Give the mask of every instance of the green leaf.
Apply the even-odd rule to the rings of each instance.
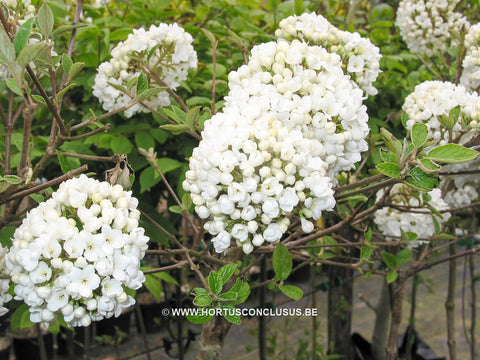
[[[436,164],[429,159],[428,159],[425,158],[420,160],[422,165],[428,170],[435,171],[441,169],[441,166],[436,165]]]
[[[212,300],[210,296],[208,295],[199,295],[194,298],[193,303],[194,305],[204,307],[202,306],[206,306],[212,303]]]
[[[384,162],[389,162],[398,163],[398,159],[396,155],[389,151],[384,149],[380,149],[380,156]]]
[[[234,306],[235,305],[222,303],[221,306],[222,310],[222,314],[225,319],[232,323],[239,325],[241,324],[241,320],[240,315],[237,311],[236,307]]]
[[[182,197],[181,202],[185,209],[190,212],[192,209],[193,202],[189,193],[185,193]]]
[[[203,288],[197,287],[192,290],[195,294],[200,295],[208,295],[208,291],[207,290]]]
[[[435,148],[430,151],[427,155],[428,158],[434,161],[442,163],[460,163],[472,160],[478,156],[478,152],[475,150],[467,148],[457,144],[447,144]]]
[[[76,168],[77,166],[59,151],[57,151],[57,158],[61,167],[63,173],[65,174],[72,170]]]
[[[370,226],[365,233],[365,239],[367,242],[371,241],[372,237],[372,230]]]
[[[17,61],[20,66],[25,67],[32,61],[37,58],[44,52],[49,48],[49,46],[46,42],[42,41],[42,42],[33,43],[26,46],[20,51]]]
[[[279,288],[282,293],[291,298],[297,301],[301,299],[303,296],[303,291],[299,287],[291,285],[279,285]]]
[[[447,130],[451,130],[455,124],[453,119],[449,116],[442,114],[443,115],[437,116],[437,118],[441,125],[443,125]]]
[[[64,71],[66,75],[68,75],[71,67],[73,64],[73,62],[71,58],[66,54],[62,54],[62,66]]]
[[[133,145],[127,137],[119,135],[115,135],[117,136],[114,136],[110,144],[112,151],[117,154],[128,154],[132,151],[133,147]]]
[[[280,281],[287,279],[291,272],[292,268],[292,259],[290,254],[287,248],[282,244],[277,244],[274,250],[273,255],[273,266],[275,274],[275,280]]]
[[[166,272],[160,272],[156,273],[150,274],[157,278],[171,284],[179,286],[177,285],[179,285],[178,281],[169,274]]]
[[[217,271],[223,286],[228,280],[229,280],[234,273],[238,266],[237,264],[228,264],[223,266]]]
[[[162,87],[163,88],[151,88],[143,90],[142,92],[138,94],[138,91],[136,97],[138,101],[146,101],[157,95],[163,91],[165,91],[166,88]]]
[[[0,62],[2,63],[11,69],[12,67],[13,69],[13,63],[15,62],[16,56],[15,49],[3,27],[0,27]]]
[[[201,28],[202,31],[210,42],[213,44],[215,44],[217,41],[213,33],[208,30],[204,28]]]
[[[406,248],[404,249],[403,249],[397,254],[396,259],[398,266],[400,266],[404,265],[410,261],[412,257],[412,251],[410,248]]]
[[[162,289],[161,285],[159,281],[156,277],[151,274],[145,274],[145,280],[144,285],[148,290],[156,299],[158,301],[162,300],[161,299]]]
[[[237,301],[238,297],[238,293],[230,291],[227,292],[219,295],[219,299],[229,302],[233,302]]]
[[[206,322],[212,319],[214,315],[210,315],[206,314],[204,315],[188,315],[186,316],[187,320],[194,324],[201,324]]]
[[[139,76],[138,78],[136,90],[136,94],[137,96],[143,92],[148,89],[148,80],[146,75],[142,72]]]
[[[177,214],[181,214],[182,212],[182,208],[180,206],[176,205],[173,205],[168,208],[170,212]]]
[[[398,277],[398,273],[395,271],[393,270],[387,273],[387,283],[391,283],[395,281]]]
[[[60,329],[60,321],[57,319],[53,324],[48,327],[48,331],[55,335],[57,335],[59,333]]]
[[[172,134],[177,135],[178,135],[185,132],[188,132],[192,129],[186,124],[177,124],[179,125],[173,124],[164,124],[166,125],[161,125],[160,128],[171,132]]]
[[[44,196],[43,196],[39,194],[33,193],[35,194],[31,194],[28,196],[34,200],[39,203],[44,202]]]
[[[377,170],[381,172],[383,174],[392,178],[396,178],[396,177],[400,176],[400,168],[398,164],[390,162],[386,162],[384,163],[380,163],[376,166]]]
[[[438,186],[438,176],[435,174],[428,174],[418,167],[414,167],[410,172],[410,177],[404,182],[412,187],[418,190],[423,191],[431,191],[434,187]]]
[[[54,24],[54,17],[53,13],[50,8],[46,2],[44,2],[42,6],[40,8],[37,14],[36,18],[38,27],[40,31],[44,36],[45,39],[48,39],[52,31]]]
[[[153,167],[148,167],[143,170],[140,176],[141,193],[152,187],[161,181],[161,177],[158,174]],[[157,159],[157,164],[162,172],[164,174],[165,174],[182,166],[182,163],[174,159],[167,158]]]
[[[9,78],[5,80],[7,87],[14,93],[18,95],[23,96],[23,93],[19,86],[18,86],[16,81],[12,78]]]
[[[6,226],[0,230],[0,244],[4,247],[5,247],[9,248],[12,244],[12,240],[16,227],[12,226]]]
[[[22,304],[14,311],[10,320],[10,325],[13,332],[17,331],[20,329],[32,326],[35,324],[30,320],[29,306],[25,304]]]
[[[68,77],[70,80],[74,78],[77,74],[77,73],[81,71],[85,65],[85,63],[83,62],[77,62],[73,64],[72,65],[68,72]]]
[[[245,281],[239,278],[238,277],[234,285],[230,290],[230,292],[234,292],[238,295],[237,299],[235,303],[237,305],[242,303],[246,301],[251,292],[249,284]]]
[[[45,105],[46,105],[46,101],[45,100],[42,96],[38,95],[31,95],[34,100],[38,103]]]
[[[385,263],[391,270],[395,270],[397,267],[397,261],[395,255],[385,251],[382,251],[381,254],[383,259]]]
[[[427,139],[428,133],[428,129],[426,125],[422,123],[418,123],[414,124],[411,131],[411,135],[412,141],[415,147],[419,148],[420,147],[424,144]]]
[[[62,99],[65,94],[72,88],[76,86],[76,84],[74,83],[72,83],[70,84],[62,89],[62,90],[58,92],[56,99],[57,103],[61,102]]]
[[[200,111],[200,107],[196,107],[190,110],[186,113],[185,120],[186,124],[191,128],[194,129],[194,126],[197,119]]]
[[[362,245],[361,250],[360,258],[365,260],[369,260],[373,252],[373,247],[367,246],[363,246]]]
[[[144,131],[139,131],[135,133],[135,142],[137,147],[142,148],[148,151],[151,148],[155,148],[155,141],[151,135],[148,132]]]
[[[453,108],[452,108],[449,114],[450,118],[452,118],[455,124],[456,122],[457,124],[461,111],[461,106],[459,105]]]
[[[15,36],[13,44],[14,44],[15,52],[18,55],[20,51],[24,48],[28,41],[31,32],[34,19],[33,17],[28,19],[19,27]]]
[[[381,128],[380,131],[381,134],[388,149],[398,158],[400,158],[402,153],[402,143],[397,139],[387,130],[385,128]]]
[[[213,271],[211,271],[209,275],[208,275],[206,279],[208,286],[209,284],[210,289],[213,294],[218,295],[221,291],[223,287],[223,285],[220,277],[217,272]]]

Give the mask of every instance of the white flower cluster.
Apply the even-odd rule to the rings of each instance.
[[[466,55],[462,63],[463,69],[462,75],[460,79],[460,83],[468,89],[472,91],[476,90],[476,91],[480,90],[480,24],[476,24],[471,27],[469,32],[465,35],[465,41]]]
[[[30,308],[30,319],[34,322],[52,323],[58,314],[62,314],[67,324],[71,326],[87,326],[94,320],[120,315],[122,309],[135,303],[134,299],[126,293],[125,289],[139,289],[146,278],[140,268],[140,261],[144,256],[148,240],[139,224],[138,200],[120,186],[98,181],[82,175],[80,177],[63,182],[51,198],[29,212],[21,225],[15,232],[12,246],[5,259],[7,269],[15,286],[15,299],[24,301]]]
[[[460,13],[453,11],[460,0],[402,0],[399,4],[396,20],[396,25],[400,30],[401,35],[411,52],[423,56],[429,57],[445,53],[451,45],[458,44],[456,38],[452,36],[452,32],[460,33],[463,27],[468,29],[469,24],[466,18]]]
[[[415,247],[428,242],[426,239],[435,234],[435,227],[433,217],[441,224],[447,221],[451,216],[449,212],[444,212],[441,217],[432,213],[432,211],[426,207],[427,204],[438,211],[446,210],[449,208],[446,202],[442,199],[442,195],[440,189],[436,188],[427,193],[420,193],[413,190],[405,184],[395,184],[390,191],[389,195],[392,205],[396,206],[409,207],[411,211],[401,209],[401,210],[388,206],[383,207],[375,211],[374,216],[374,221],[378,228],[386,237],[387,241],[399,241],[401,236],[401,229],[405,232],[412,232],[417,234],[419,239],[406,243],[410,247]],[[377,201],[383,197],[385,193],[383,189],[377,192]]]
[[[8,292],[10,285],[9,279],[0,279],[0,316],[2,316],[8,312],[8,309],[3,306],[3,305],[11,300],[12,296]],[[5,257],[9,248],[5,248],[0,245],[0,275],[6,275],[6,270]]]
[[[112,58],[109,62],[104,62],[99,66],[92,92],[102,103],[105,110],[110,111],[119,109],[132,102],[132,97],[112,85],[122,86],[128,89],[131,81],[145,71],[142,67],[147,67],[169,88],[174,89],[187,77],[189,69],[197,67],[197,56],[191,44],[193,40],[192,36],[175,23],[170,25],[163,23],[158,26],[152,25],[148,31],[142,28],[133,30],[126,40],[118,44],[111,52]],[[160,91],[144,101],[149,107],[157,109],[170,104],[170,100],[167,91]],[[126,116],[130,117],[137,112],[150,112],[147,107],[138,103],[124,111]],[[160,84],[150,81],[149,88],[162,88]],[[130,91],[135,94],[137,86],[131,86]]]
[[[449,82],[433,81],[427,81],[416,86],[413,92],[406,98],[402,109],[407,113],[409,119],[405,125],[409,131],[415,123],[425,123],[429,131],[429,140],[433,140],[436,145],[442,145],[449,142],[449,134],[448,129],[438,120],[442,116],[449,116],[451,110],[459,106],[460,108],[460,115],[459,120],[454,126],[452,130],[452,140],[470,131],[477,132],[480,124],[480,98],[477,93],[471,93],[466,90],[464,86],[454,84]]]
[[[217,252],[222,252],[230,247],[231,240],[235,240],[245,253],[250,253],[255,246],[260,246],[266,241],[270,243],[278,242],[289,226],[291,215],[300,215],[302,230],[307,233],[313,231],[314,225],[309,219],[318,220],[324,210],[332,210],[335,204],[332,187],[338,172],[351,169],[360,158],[360,153],[367,149],[366,137],[368,132],[366,107],[362,104],[363,92],[343,73],[341,58],[321,47],[310,45],[295,39],[291,42],[281,40],[262,44],[253,48],[248,64],[229,74],[229,91],[223,111],[206,121],[200,144],[193,152],[183,186],[191,195],[197,213],[202,219],[213,218],[205,223],[205,229],[214,237],[212,241]]]
[[[323,16],[312,13],[305,13],[300,16],[291,16],[282,20],[279,25],[279,29],[276,30],[276,36],[287,40],[298,39],[306,42],[310,45],[317,45],[326,49],[331,53],[335,53],[341,56],[344,72],[350,76],[367,95],[373,95],[377,94],[377,90],[372,84],[376,79],[380,71],[379,64],[381,56],[378,48],[371,43],[369,39],[363,38],[357,32],[353,33],[346,31],[341,31],[331,24]]]

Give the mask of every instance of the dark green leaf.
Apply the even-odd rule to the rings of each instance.
[[[212,270],[208,276],[207,276],[206,280],[209,286],[212,293],[216,295],[218,295],[221,291],[223,287],[223,285],[220,277],[217,272],[213,271]]]
[[[206,322],[212,319],[214,315],[210,315],[206,314],[204,315],[188,315],[186,316],[187,320],[194,324],[201,324]]]
[[[393,271],[388,272],[387,276],[386,280],[387,278],[387,283],[391,283],[395,281],[398,277],[398,273],[396,271],[392,270]]]
[[[360,258],[365,260],[369,260],[373,252],[373,248],[369,246],[363,246],[362,245],[361,250]]]
[[[291,285],[279,285],[279,288],[283,294],[284,293],[287,296],[297,301],[301,299],[303,296],[303,291],[299,287]]]
[[[137,147],[142,148],[148,151],[151,148],[155,148],[155,141],[151,135],[148,132],[144,131],[139,131],[135,133],[135,142]]]
[[[241,324],[240,314],[238,313],[236,308],[234,305],[230,304],[223,303],[221,304],[222,312],[223,316],[230,322],[239,325]]]
[[[136,90],[136,94],[137,96],[143,92],[148,89],[148,80],[146,75],[142,72],[139,76],[138,78]]]
[[[400,266],[404,265],[410,261],[412,257],[412,250],[408,248],[404,248],[406,249],[403,249],[397,254],[396,259],[398,266]]]
[[[230,291],[219,295],[219,299],[224,300],[222,301],[232,302],[236,302],[238,299],[238,293]]]
[[[193,303],[194,305],[204,307],[202,306],[206,306],[212,303],[212,300],[210,296],[208,295],[199,295],[194,298]]]
[[[132,151],[133,147],[133,145],[127,137],[119,135],[116,135],[112,140],[110,144],[112,151],[117,154],[128,154]]]
[[[385,263],[391,270],[395,270],[397,267],[397,261],[395,255],[385,251],[382,251],[381,254],[383,259]]]
[[[410,172],[410,176],[405,182],[412,187],[418,190],[423,191],[431,191],[434,187],[438,186],[438,178],[436,174],[428,174],[418,167],[414,167]]]
[[[208,291],[207,290],[203,288],[197,287],[192,290],[195,294],[200,295],[208,295]]]
[[[442,163],[460,163],[472,160],[478,156],[478,152],[475,150],[467,148],[457,144],[447,144],[435,148],[431,150],[428,154],[428,158],[434,161]]]
[[[10,322],[10,326],[12,331],[17,331],[20,329],[32,326],[34,325],[34,323],[30,321],[30,314],[28,305],[24,304],[22,304],[14,311],[11,317]]]
[[[397,139],[387,130],[384,128],[380,128],[380,132],[388,149],[399,159],[402,153],[402,143]]]
[[[238,294],[238,296],[237,300],[234,304],[240,304],[246,301],[246,300],[250,294],[250,288],[249,284],[245,281],[239,278],[238,277],[234,285],[230,290],[230,292],[234,292]]]
[[[386,163],[381,163],[376,166],[377,170],[383,174],[390,177],[394,178],[400,176],[400,168],[398,164],[390,162],[384,162]]]
[[[39,194],[33,193],[35,194],[31,194],[28,196],[37,202],[40,203],[44,201],[44,196],[43,196]]]
[[[291,272],[292,268],[292,259],[290,254],[287,248],[282,244],[277,244],[274,250],[273,255],[273,266],[275,274],[275,280],[280,281],[287,279]]]
[[[424,144],[427,139],[428,133],[428,129],[426,125],[422,123],[415,123],[412,128],[411,135],[412,141],[415,147],[419,148],[420,147]]]
[[[144,285],[148,290],[156,299],[158,301],[162,300],[161,299],[162,289],[161,285],[159,281],[156,277],[151,274],[145,274],[145,279]]]
[[[218,274],[223,285],[229,280],[234,273],[238,266],[236,265],[238,264],[228,264],[223,266],[218,270]]]

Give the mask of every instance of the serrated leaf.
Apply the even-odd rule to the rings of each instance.
[[[222,303],[221,306],[222,310],[222,314],[225,319],[232,323],[239,325],[241,324],[241,320],[240,315],[237,311],[234,305]]]
[[[418,167],[414,167],[410,172],[410,177],[404,182],[417,190],[424,191],[431,191],[434,187],[438,186],[438,176],[435,174],[428,174]]]
[[[411,131],[411,135],[412,143],[413,143],[415,147],[419,148],[420,147],[424,144],[427,139],[428,133],[428,129],[426,125],[422,123],[417,123],[415,124],[414,124]]]
[[[466,148],[460,145],[456,144],[447,144],[435,148],[431,150],[427,155],[428,158],[434,161],[442,163],[451,163],[449,164],[461,163],[475,159],[478,155],[477,151],[472,149]]]
[[[403,249],[397,254],[396,259],[397,265],[400,266],[404,265],[410,261],[412,257],[412,251],[410,248],[406,248],[404,249]]]
[[[139,76],[138,78],[136,90],[136,94],[137,96],[143,92],[148,89],[148,79],[146,75],[142,72]]]
[[[389,177],[394,178],[400,176],[400,168],[398,164],[390,162],[383,162],[385,163],[380,163],[376,165],[377,170],[383,174]]]
[[[19,87],[16,81],[12,78],[9,78],[5,80],[7,87],[14,93],[18,95],[23,96],[23,92],[22,91]]]
[[[13,44],[14,44],[15,52],[18,55],[20,52],[26,45],[30,36],[34,19],[33,17],[28,19],[19,27],[15,36]]]
[[[237,305],[242,303],[246,301],[251,292],[249,284],[245,281],[239,278],[238,277],[234,285],[234,286],[228,291],[237,293],[238,297],[235,303]]]
[[[296,286],[290,285],[279,285],[279,288],[282,293],[291,298],[297,301],[303,298],[303,290]]]
[[[238,266],[237,264],[229,264],[222,266],[217,272],[222,283],[223,286],[231,277],[234,273]]]
[[[201,324],[206,322],[212,319],[214,315],[210,315],[206,314],[204,315],[188,315],[186,316],[187,320],[194,324]]]
[[[42,6],[40,8],[36,16],[37,24],[40,31],[44,36],[45,39],[48,39],[52,31],[54,24],[54,17],[53,13],[50,8],[46,2],[44,2]]]
[[[292,258],[289,251],[283,244],[277,244],[274,250],[273,255],[273,266],[275,274],[275,280],[280,281],[287,279],[291,272],[292,268]]]
[[[392,270],[393,271],[388,272],[387,275],[386,279],[389,284],[393,282],[398,278],[398,274],[397,272]]]
[[[223,287],[223,285],[220,277],[217,272],[213,271],[211,271],[209,275],[208,275],[206,279],[208,286],[209,284],[210,289],[213,294],[218,295],[221,291]]]
[[[391,270],[395,270],[397,267],[397,261],[395,255],[385,251],[382,251],[381,254],[383,259],[385,263]]]
[[[199,306],[201,307],[206,306],[212,303],[212,300],[210,296],[208,295],[199,295],[194,298],[193,303],[194,305]]]

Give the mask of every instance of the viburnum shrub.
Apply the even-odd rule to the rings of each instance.
[[[140,267],[140,261],[144,256],[148,240],[138,222],[140,213],[137,209],[138,200],[132,196],[131,191],[124,191],[120,185],[112,185],[82,175],[78,178],[71,179],[60,184],[59,189],[52,194],[52,198],[40,204],[29,212],[19,228],[15,231],[11,248],[5,256],[6,270],[14,284],[15,299],[24,301],[29,307],[31,321],[49,324],[54,323],[58,314],[62,314],[66,323],[71,326],[87,326],[93,321],[120,315],[122,309],[135,303],[134,298],[126,292],[130,289],[134,290],[141,287],[145,279]]]

